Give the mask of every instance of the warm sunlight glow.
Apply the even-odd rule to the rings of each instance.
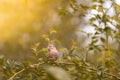
[[[17,28],[19,27],[18,24],[22,25],[20,24],[22,20],[22,23],[26,18],[27,20],[27,11],[26,13],[28,5],[27,0],[0,0],[0,34],[1,32],[0,36],[0,40],[2,40],[7,39],[11,37],[11,35],[16,34]]]
[[[9,40],[22,33],[22,31],[28,30],[26,31],[28,31],[37,24],[37,25],[42,21],[40,20],[45,20],[46,17],[48,20],[49,16],[51,20],[51,15],[48,15],[50,12],[51,14],[50,9],[52,9],[57,3],[59,1],[55,0],[54,1],[54,3],[48,0],[0,0],[0,34],[1,32],[0,37],[0,41],[4,41]],[[55,2],[56,4],[54,4]]]
[[[37,0],[38,1],[28,0],[0,0],[0,34],[1,32],[0,37],[0,41],[3,40],[8,40],[12,37],[18,34],[19,34],[20,30],[24,28],[28,28],[29,30],[29,26],[26,25],[28,25],[35,20],[38,14],[38,13],[36,12],[40,10],[38,6],[38,5],[42,5],[40,4],[42,0],[41,1]]]

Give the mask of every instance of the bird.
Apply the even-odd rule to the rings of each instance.
[[[53,44],[49,44],[47,47],[48,51],[48,58],[52,58],[56,60],[58,60],[60,55],[60,53],[59,52]]]

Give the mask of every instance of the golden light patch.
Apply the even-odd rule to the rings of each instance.
[[[26,31],[27,29],[27,31],[31,30],[33,26],[32,25],[38,24],[35,27],[42,22],[42,20],[46,21],[47,23],[46,19],[51,21],[51,16],[55,13],[52,13],[54,8],[56,8],[56,4],[57,6],[60,1],[54,0],[50,1],[52,0],[0,0],[0,41],[3,40],[8,40],[13,37],[19,34],[22,34],[22,31],[20,30]]]
[[[0,40],[11,39],[9,38],[15,35],[16,35],[16,34],[20,28],[21,27],[25,27],[26,25],[24,24],[28,24],[30,21],[34,19],[33,15],[34,17],[34,15],[31,11],[30,13],[30,8],[33,7],[35,7],[30,5],[32,2],[29,1],[29,4],[28,1],[29,0],[0,0]]]

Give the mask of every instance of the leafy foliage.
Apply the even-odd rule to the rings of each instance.
[[[47,58],[47,54],[48,52],[46,47],[41,47],[41,42],[37,43],[32,46],[33,56],[28,61],[24,61],[18,62],[13,60],[7,59],[2,56],[0,56],[0,69],[3,75],[3,80],[120,80],[120,63],[119,65],[120,58],[119,60],[120,54],[120,33],[119,22],[120,22],[116,15],[111,16],[107,13],[112,6],[115,10],[118,15],[120,11],[116,11],[119,7],[115,2],[111,0],[111,4],[110,8],[106,8],[102,5],[106,2],[103,0],[93,0],[93,2],[96,2],[100,4],[93,4],[93,6],[92,7],[88,9],[88,7],[83,5],[80,5],[82,7],[91,11],[96,9],[97,13],[98,14],[95,14],[91,13],[91,17],[89,18],[89,22],[91,26],[95,29],[95,33],[89,34],[88,32],[87,34],[91,41],[87,46],[83,47],[79,47],[78,42],[79,41],[74,40],[72,41],[72,45],[67,48],[57,46],[57,49],[63,53],[62,57],[56,61],[55,60],[51,58]],[[54,44],[59,45],[61,44],[59,39],[56,38],[58,31],[54,29],[51,29],[48,33],[42,35],[42,37],[45,43],[50,44],[50,43]],[[75,5],[71,4],[72,7],[77,11],[79,11],[78,6],[78,5]],[[117,47],[112,46],[113,44],[117,44]],[[76,2],[76,0],[71,1]]]
[[[115,69],[117,69],[115,66],[113,67],[113,60],[109,60],[111,59],[109,58],[108,57],[105,66],[103,65],[91,64],[87,59],[87,52],[83,54],[81,54],[81,49],[77,46],[76,46],[75,42],[74,42],[70,50],[66,49],[67,48],[62,48],[61,51],[63,52],[63,56],[62,57],[60,60],[54,61],[54,59],[51,59],[47,58],[47,49],[45,48],[38,49],[38,48],[40,45],[40,43],[36,43],[32,48],[34,55],[33,53],[33,57],[32,61],[21,62],[17,62],[13,60],[5,59],[2,56],[0,60],[1,70],[2,71],[4,75],[3,80],[5,79],[12,80],[64,80],[62,79],[69,80],[90,80],[97,80],[95,79],[102,80],[119,80],[120,78],[117,74],[119,72],[116,72],[114,73],[109,70],[109,68],[112,69],[111,67],[112,67]],[[47,36],[47,37],[48,38],[46,41],[52,40],[48,37],[49,36],[53,34],[51,34]],[[93,50],[97,49],[94,46]],[[42,38],[45,38],[46,40],[46,37],[44,37]],[[92,46],[95,42],[92,44],[91,44]]]

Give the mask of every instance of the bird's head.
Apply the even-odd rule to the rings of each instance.
[[[53,50],[51,49],[56,49],[54,45],[53,44],[49,44],[47,47],[48,51]]]

